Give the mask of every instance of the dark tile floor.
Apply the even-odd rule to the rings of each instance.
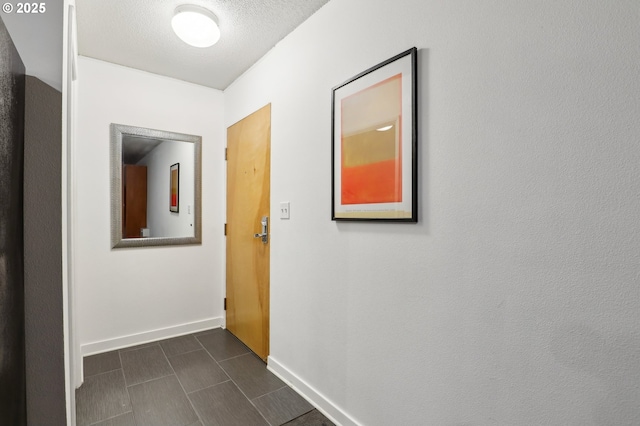
[[[280,426],[333,426],[331,422],[288,386],[266,369],[266,365],[228,331],[220,328],[203,332],[91,356],[84,359],[85,383],[76,391],[77,425],[124,426],[146,425],[151,426]]]

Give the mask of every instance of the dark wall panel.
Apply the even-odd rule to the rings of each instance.
[[[62,267],[61,167],[62,94],[33,76],[26,76],[25,142],[24,147],[24,256],[26,363],[27,416],[30,425],[66,425],[64,358]]]
[[[0,18],[0,424],[21,426],[26,424],[25,379],[23,248],[23,153],[24,131],[25,89],[25,68],[3,23]]]

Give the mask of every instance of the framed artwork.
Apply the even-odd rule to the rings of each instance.
[[[355,76],[332,90],[332,220],[361,221],[392,221],[417,222],[417,49],[414,47],[379,64]]]
[[[170,212],[179,212],[179,162],[170,166]]]

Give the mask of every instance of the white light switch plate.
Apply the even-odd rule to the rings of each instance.
[[[280,219],[290,219],[290,202],[281,202],[280,205]]]

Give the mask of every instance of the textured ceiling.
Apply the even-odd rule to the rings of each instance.
[[[295,28],[329,0],[104,0],[76,0],[78,31],[78,49],[80,55],[102,60],[218,89],[224,89]],[[174,34],[170,24],[175,7],[186,3],[207,7],[217,16],[222,35],[220,41],[214,46],[202,49],[188,46]]]

